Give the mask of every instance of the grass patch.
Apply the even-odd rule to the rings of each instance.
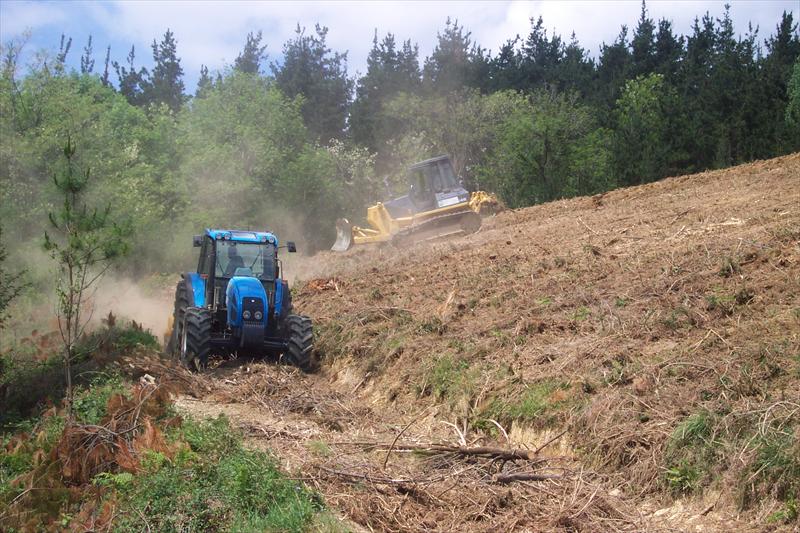
[[[333,319],[323,322],[315,322],[313,325],[314,338],[318,340],[315,346],[316,353],[322,359],[326,359],[333,360],[339,357],[346,356],[351,352],[350,348],[350,344],[355,337],[355,333],[352,327],[347,324],[342,320]]]
[[[106,457],[103,469],[84,481],[68,480],[62,473],[62,457],[52,452],[65,446],[65,438],[79,426],[66,426],[62,413],[51,409],[40,419],[30,419],[17,424],[17,434],[0,434],[0,443],[4,451],[0,456],[0,509],[14,508],[12,513],[4,518],[3,531],[27,530],[37,522],[44,529],[85,530],[90,516],[94,529],[120,532],[159,531],[169,532],[198,531],[342,531],[342,527],[332,515],[326,512],[320,496],[281,471],[278,460],[269,453],[244,448],[240,435],[224,417],[205,421],[170,417],[170,404],[164,404],[162,414],[143,415],[143,420],[148,418],[155,445],[150,448],[132,450],[137,462],[135,467],[126,466],[114,456]],[[76,391],[75,412],[76,421],[91,428],[103,422],[109,397],[126,390],[121,378],[113,376],[97,376],[91,384]],[[33,478],[39,490],[28,493],[25,488]],[[113,514],[101,511],[114,508]],[[322,442],[317,447],[324,452]]]
[[[495,397],[481,410],[476,427],[483,428],[489,427],[485,422],[492,419],[504,424],[516,421],[524,421],[538,427],[552,427],[558,422],[560,414],[575,405],[576,401],[575,396],[570,394],[572,388],[570,384],[554,380],[544,380],[530,385],[515,398],[508,400]]]
[[[4,408],[0,410],[0,430],[12,430],[17,423],[37,416],[46,404],[59,405],[64,395],[65,383],[60,341],[42,347],[35,345],[36,339],[32,338],[0,355],[0,392],[3,396]],[[158,350],[158,340],[149,332],[132,322],[124,325],[113,325],[102,328],[83,338],[76,349],[78,355],[72,366],[73,382],[81,390],[85,391],[106,381],[109,376],[97,377],[110,362],[129,352],[135,347],[144,347],[151,350]],[[118,388],[121,384],[117,378]]]
[[[576,322],[580,322],[585,320],[590,316],[590,311],[586,306],[581,306],[574,311],[570,317],[570,319]]]
[[[445,332],[446,326],[439,317],[432,317],[428,319],[420,322],[417,328],[418,333],[426,334],[435,333],[441,335]]]
[[[791,426],[781,427],[771,427],[763,435],[756,439],[756,447],[754,457],[749,466],[742,476],[742,504],[747,505],[758,500],[762,495],[767,494],[780,501],[786,502],[789,513],[794,509],[794,516],[797,517],[797,499],[800,495],[800,442]]]
[[[329,457],[331,454],[331,450],[329,446],[325,441],[321,440],[312,440],[307,441],[306,446],[311,453],[320,457]]]
[[[437,400],[449,399],[453,400],[465,396],[470,396],[474,391],[477,378],[479,373],[477,369],[471,369],[467,360],[455,358],[449,355],[443,355],[437,360],[426,376],[427,387],[422,392],[431,392]]]
[[[686,417],[673,431],[668,441],[665,453],[665,471],[664,478],[666,486],[675,495],[692,493],[709,479],[713,465],[717,462],[720,457],[722,443],[717,439],[715,434],[716,416],[705,409]]]
[[[678,306],[670,311],[670,314],[662,320],[662,324],[669,329],[674,331],[686,327],[695,325],[695,320],[689,310],[683,306]]]

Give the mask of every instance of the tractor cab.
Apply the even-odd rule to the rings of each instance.
[[[255,278],[261,283],[274,304],[274,295],[280,284],[281,264],[278,258],[278,240],[276,236],[266,232],[207,230],[205,235],[195,236],[194,245],[201,248],[196,272],[205,282],[205,299],[212,309],[223,309],[227,307],[226,290],[232,278],[237,277]],[[295,243],[289,241],[286,246],[288,252],[296,252]]]
[[[180,351],[181,361],[199,368],[205,364],[211,351],[236,354],[244,352],[256,353],[265,351],[282,353],[297,366],[305,367],[309,364],[311,336],[306,335],[312,325],[308,318],[292,314],[291,294],[286,280],[281,278],[281,263],[278,258],[278,238],[270,232],[207,229],[204,234],[195,236],[192,243],[200,249],[196,272],[186,272],[176,288],[174,323],[170,344],[172,352]],[[304,340],[290,349],[290,342],[293,328]],[[290,252],[296,252],[294,242],[287,242],[285,248]]]

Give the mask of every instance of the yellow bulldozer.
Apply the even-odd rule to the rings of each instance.
[[[495,195],[482,191],[469,193],[457,179],[448,155],[444,155],[413,164],[408,170],[409,194],[366,208],[369,227],[360,227],[352,224],[346,219],[339,219],[336,224],[337,238],[331,249],[338,252],[343,252],[356,245],[391,241],[396,244],[441,237],[448,235],[473,233],[481,227],[481,215],[496,213],[503,208]]]

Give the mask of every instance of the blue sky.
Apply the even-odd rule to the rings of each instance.
[[[292,35],[298,23],[310,29],[318,22],[329,27],[328,41],[333,50],[348,51],[349,73],[364,72],[373,34],[377,27],[379,36],[392,31],[400,41],[409,38],[420,45],[420,55],[423,59],[435,46],[437,31],[443,27],[448,16],[458,19],[481,45],[494,51],[504,42],[518,34],[525,36],[530,28],[530,17],[543,16],[546,27],[567,37],[574,31],[582,45],[595,56],[602,42],[612,42],[623,23],[634,27],[640,12],[640,0],[590,1],[533,1],[359,2],[272,2],[150,1],[146,0],[93,2],[0,0],[0,40],[5,43],[30,31],[26,52],[30,55],[41,50],[57,50],[62,31],[74,39],[69,63],[75,65],[90,33],[93,37],[96,68],[101,70],[106,46],[112,45],[112,58],[122,63],[132,44],[137,48],[137,64],[147,66],[151,63],[150,43],[169,27],[175,34],[184,71],[187,90],[193,93],[201,64],[206,64],[213,71],[231,63],[241,48],[247,32],[262,30],[270,60],[279,59],[282,45]],[[800,2],[796,0],[735,1],[729,1],[737,32],[745,32],[749,21],[760,28],[760,40],[772,33],[784,10],[793,12],[795,20],[800,19]],[[693,18],[707,12],[721,17],[725,1],[686,0],[677,2],[651,1],[647,4],[651,17],[671,19],[678,33],[689,33]]]

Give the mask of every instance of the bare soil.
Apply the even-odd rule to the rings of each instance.
[[[356,249],[344,254],[319,254],[302,269],[310,277],[296,283],[295,309],[314,318],[319,369],[310,376],[273,362],[227,361],[200,377],[183,375],[186,394],[179,399],[179,408],[198,415],[225,414],[241,427],[252,445],[272,449],[292,475],[304,479],[357,531],[797,531],[796,523],[769,520],[783,505],[778,483],[758,485],[755,444],[773,428],[798,428],[800,415],[800,153],[781,158],[502,213],[486,220],[477,234],[400,249],[390,246]],[[681,424],[698,413],[710,413],[719,429],[708,468],[683,494],[669,483],[668,458]],[[531,451],[529,459],[514,459],[437,451],[436,444],[468,450],[485,447]],[[792,446],[800,451],[800,430],[796,429]],[[531,479],[507,481],[520,473]]]

